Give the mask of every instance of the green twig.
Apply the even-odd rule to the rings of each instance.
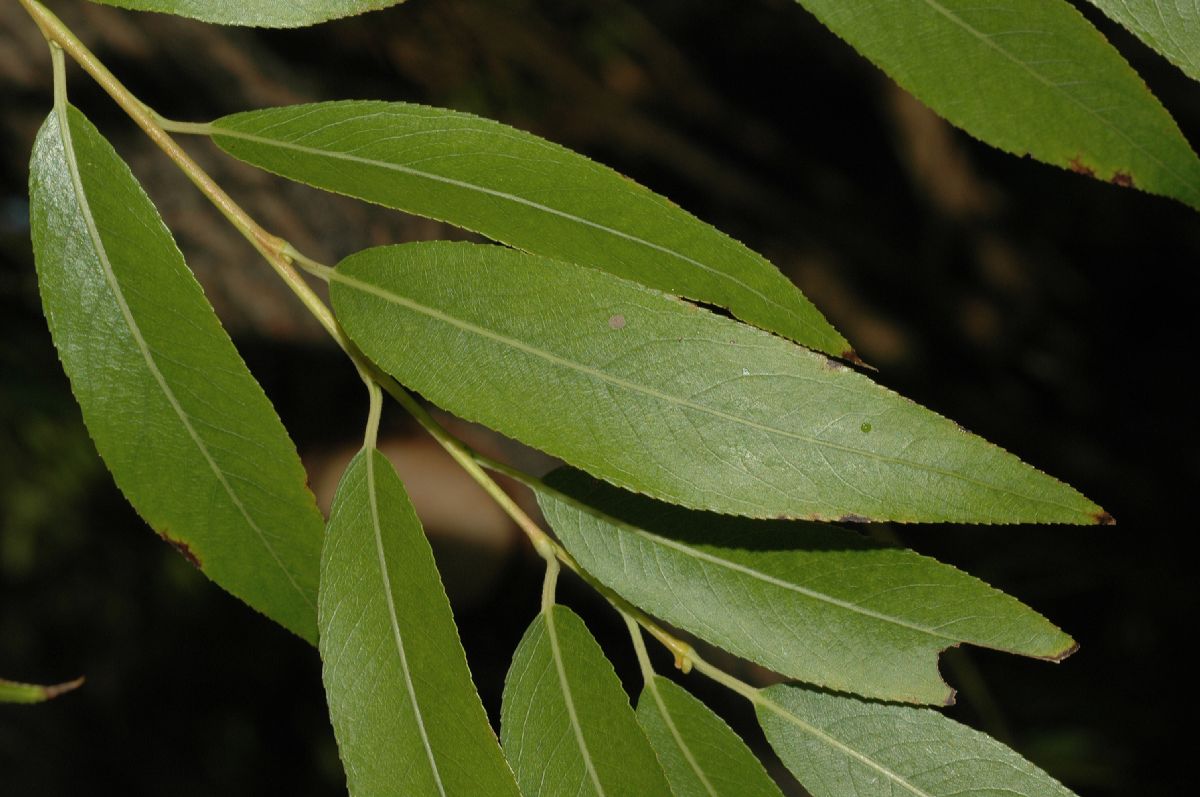
[[[210,135],[213,130],[210,124],[179,122],[160,116],[130,92],[58,17],[36,0],[18,0],[50,43],[55,72],[55,98],[65,108],[65,53],[81,66],[174,163],[233,226],[251,243],[336,343],[348,354],[368,386],[371,401],[365,442],[373,447],[377,439],[381,409],[381,389],[393,397],[449,454],[475,480],[528,537],[536,551],[547,561],[547,574],[543,589],[543,608],[553,599],[560,561],[600,593],[624,616],[637,623],[673,653],[677,666],[686,673],[694,668],[755,701],[759,691],[705,662],[690,645],[662,628],[654,619],[583,570],[564,547],[540,527],[483,468],[507,475],[535,489],[549,489],[534,477],[471,450],[439,424],[421,404],[393,378],[377,369],[352,343],[328,307],[296,270],[296,266],[328,282],[334,269],[300,253],[290,242],[265,230],[192,159],[167,132]]]

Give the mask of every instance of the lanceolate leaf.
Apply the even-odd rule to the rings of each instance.
[[[337,102],[251,111],[215,121],[212,137],[224,149],[247,162],[301,182],[458,225],[520,249],[600,269],[678,295],[724,307],[743,320],[835,356],[850,355],[847,343],[788,279],[763,258],[655,194],[611,170],[549,142],[495,122],[452,111],[400,103]]]
[[[503,692],[501,729],[503,745],[523,793],[540,797],[624,797],[668,797],[672,794],[654,752],[638,724],[620,682],[602,650],[578,616],[565,607],[553,606],[535,619],[518,646]]]
[[[322,521],[295,449],[271,405],[235,351],[152,204],[113,149],[78,111],[61,106],[47,119],[36,140],[31,167],[31,227],[43,306],[55,343],[93,440],[122,491],[148,523],[218,584],[309,641],[316,641],[316,600]]]
[[[80,678],[65,683],[52,685],[29,684],[0,679],[0,703],[34,704],[47,701],[67,692],[72,691],[82,685],[84,679]]]
[[[860,0],[797,0],[809,11],[932,109],[979,139],[999,148],[1116,183],[1175,198],[1200,209],[1200,163],[1174,121],[1124,59],[1078,11],[1063,0]]]
[[[372,249],[347,258],[332,276],[332,305],[351,337],[380,366],[445,409],[544,450],[613,483],[685,506],[750,516],[997,522],[1097,522],[1100,510],[1075,491],[1025,465],[1012,456],[826,358],[784,340],[611,275],[494,246],[434,243]]]
[[[1163,55],[1194,79],[1200,80],[1200,6],[1190,0],[1088,0],[1110,17],[1124,26],[1149,46]]]
[[[320,646],[327,699],[351,794],[361,797],[441,797],[519,794],[477,694],[430,548],[400,480],[388,460],[374,448],[360,453],[351,463],[339,487],[332,510],[322,558],[320,605]]]
[[[174,14],[217,24],[265,27],[301,27],[399,4],[402,0],[93,0],[100,3],[138,11],[154,11]]]
[[[1072,793],[1041,770],[994,739],[951,720],[933,710],[866,702],[781,684],[764,690],[756,707],[759,719],[770,743],[784,763],[814,797],[956,797],[965,794],[1005,797],[1072,797]]]
[[[546,479],[557,491],[540,492],[538,501],[557,536],[586,570],[636,605],[708,641],[790,677],[871,697],[909,702],[946,703],[954,696],[937,671],[939,652],[964,642],[1052,660],[1062,659],[1076,648],[1072,639],[1023,604],[956,569],[910,551],[876,545],[852,531],[807,522],[746,520],[682,509],[606,486],[575,471],[558,471]]]
[[[654,676],[646,685],[638,701],[637,716],[657,754],[676,797],[782,797],[779,790],[758,760],[741,739],[720,717],[678,685],[660,676]]]

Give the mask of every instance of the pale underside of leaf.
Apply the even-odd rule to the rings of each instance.
[[[722,719],[681,687],[661,676],[655,675],[647,680],[638,702],[637,715],[660,759],[676,797],[780,797],[780,791],[750,749]]]
[[[396,601],[389,578],[389,570],[383,543],[383,532],[380,516],[375,480],[376,459],[374,452],[368,451],[365,457],[368,502],[371,519],[371,526],[378,566],[376,573],[379,578],[379,589],[385,598],[390,626],[397,655],[399,659],[403,676],[405,689],[411,704],[416,726],[438,794],[445,797],[446,792],[430,742],[419,700],[413,684],[413,678],[397,616]]]
[[[955,797],[965,792],[1016,797],[1073,797],[1072,793],[1040,769],[994,739],[947,718],[933,710],[868,702],[780,684],[761,691],[755,701],[757,714],[768,739],[784,763],[814,797],[839,797],[850,792],[860,797]]]
[[[803,522],[745,520],[680,509],[615,489],[569,469],[550,474],[536,489],[544,516],[568,550],[589,573],[641,608],[718,646],[788,676],[827,687],[883,699],[940,704],[951,702],[954,693],[939,675],[937,661],[940,651],[963,642],[1056,661],[1076,650],[1073,640],[1031,609],[967,574],[910,551],[875,544],[852,531]]]
[[[562,692],[565,706],[568,713],[571,731],[583,762],[590,782],[597,795],[605,795],[605,790],[600,781],[592,755],[584,736],[570,683],[565,670],[559,638],[553,610],[542,614],[545,620],[547,637],[551,648],[558,684]]]
[[[1147,45],[1167,58],[1191,78],[1200,81],[1200,5],[1189,0],[1089,0],[1092,4],[1133,33]]]
[[[478,794],[514,796],[518,793],[473,685],[448,602],[420,523],[391,464],[373,447],[360,453],[349,465],[335,497],[323,554],[319,617],[324,679],[331,717],[352,794],[358,797],[409,796],[468,797]]]
[[[92,0],[99,3],[131,10],[168,13],[211,23],[226,25],[281,28],[303,27],[397,5],[405,0]]]
[[[919,521],[1096,523],[1106,516],[1080,494],[950,423],[814,352],[606,273],[491,246],[431,243],[369,249],[346,259],[331,278],[334,311],[356,343],[383,368],[440,406],[546,451],[615,484],[684,506],[755,517]],[[397,345],[404,340],[422,340],[421,347]]]
[[[996,147],[1117,184],[1171,197],[1200,208],[1200,163],[1178,126],[1125,60],[1079,12],[1063,0],[1003,0],[982,4],[967,0],[797,0],[810,12],[937,113],[981,140]]]
[[[257,166],[301,182],[458,225],[523,250],[608,271],[655,288],[729,309],[735,316],[828,354],[853,358],[849,345],[792,283],[764,258],[636,183],[577,154],[519,130],[460,112],[398,103],[336,102],[251,111],[220,119],[211,126],[214,140],[231,154]]]
[[[552,606],[538,615],[519,645],[505,684],[501,724],[503,746],[524,794],[548,797],[574,797],[585,794],[600,797],[620,797],[633,794],[660,797],[672,794],[653,750],[638,723],[613,668],[578,616],[562,606]]]
[[[219,584],[295,632],[315,641],[315,600],[321,521],[294,447],[268,401],[231,344],[149,200],[111,147],[77,110],[63,106],[51,114],[37,140],[31,172],[31,224],[40,286],[49,326],[94,442],[122,490],[151,526]]]

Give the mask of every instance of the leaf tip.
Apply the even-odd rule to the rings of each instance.
[[[82,686],[86,680],[83,675],[72,680],[62,683],[43,687],[43,694],[47,700],[52,699],[61,695],[75,690]]]
[[[1045,657],[1045,660],[1054,663],[1060,663],[1074,654],[1079,650],[1080,646],[1078,642],[1073,639],[1069,639],[1069,645],[1060,651],[1052,655]]]
[[[1094,524],[1104,526],[1112,526],[1116,525],[1116,519],[1109,513],[1103,510],[1099,510],[1090,514]]]

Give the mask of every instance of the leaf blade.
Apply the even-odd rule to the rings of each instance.
[[[880,699],[941,704],[952,702],[954,691],[940,678],[938,653],[962,642],[1057,662],[1076,649],[1073,640],[1031,609],[969,575],[911,551],[874,544],[857,533],[820,524],[730,518],[681,509],[613,488],[566,468],[549,475],[537,496],[545,518],[563,544],[584,569],[638,607],[737,655],[797,680]]]
[[[492,246],[432,243],[366,250],[344,260],[330,279],[334,310],[356,344],[384,369],[447,410],[543,449],[607,481],[681,505],[730,514],[838,519],[848,514],[876,520],[1097,523],[1099,509],[1073,490],[842,366],[780,338],[706,312],[658,292],[604,273]],[[433,356],[392,342],[419,339]]]
[[[872,703],[785,685],[777,685],[761,691],[755,709],[769,742],[792,773],[816,797],[838,797],[850,791],[862,797],[950,797],[964,792],[1015,795],[1022,797],[1074,797],[1073,793],[1028,761],[995,740],[928,709]]]
[[[664,199],[615,172],[552,143],[492,121],[457,112],[400,103],[334,102],[266,109],[227,116],[213,123],[212,139],[230,154],[268,171],[324,189],[455,224],[517,248],[561,260],[589,265],[666,291],[727,308],[737,317],[834,356],[853,356],[846,341],[789,280],[763,258]]]
[[[676,797],[783,797],[764,768],[745,743],[719,716],[677,684],[655,674],[645,685],[637,706],[638,719],[654,747]]]
[[[480,702],[428,542],[396,471],[378,449],[360,451],[348,467],[335,497],[323,553],[319,619],[323,675],[331,717],[352,795],[519,795]]]
[[[63,108],[51,114],[37,137],[31,169],[31,224],[40,292],[53,339],[95,445],[123,493],[152,527],[226,590],[306,639],[316,641],[316,591],[322,521],[295,449],[267,398],[237,354],[153,206],[115,151],[77,110]]]
[[[618,678],[601,649],[577,615],[563,606],[552,606],[538,615],[520,642],[506,681],[502,700],[501,739],[523,793],[555,797],[587,794],[603,797],[631,794],[667,797],[672,793],[648,740],[638,724]]]
[[[397,5],[405,0],[290,0],[286,3],[275,0],[91,0],[98,3],[135,11],[163,12],[221,25],[279,28],[303,27]]]
[[[982,5],[962,0],[864,0],[850,4],[833,0],[798,0],[801,5],[939,115],[991,146],[1121,185],[1134,186],[1200,208],[1200,162],[1176,124],[1126,61],[1079,12],[1063,0],[1008,0]]]
[[[1200,81],[1200,11],[1194,5],[1158,0],[1088,0],[1092,4],[1133,33],[1148,46],[1167,58],[1191,78]]]

